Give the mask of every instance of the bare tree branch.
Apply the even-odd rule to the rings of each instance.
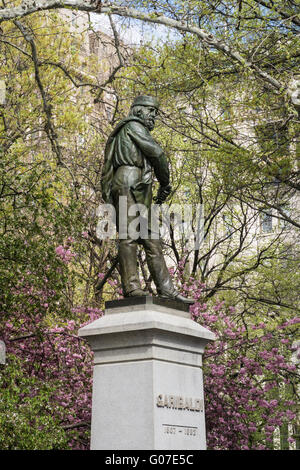
[[[282,17],[286,19],[291,21],[293,23],[298,26],[300,26],[299,11],[297,16],[297,14],[292,15],[292,14],[286,11],[281,8],[279,8],[271,1],[272,2],[267,2],[263,0],[255,0],[255,2],[264,7],[272,10],[276,12]]]
[[[16,7],[6,8],[0,10],[0,22],[24,17],[38,11],[62,8],[68,8],[82,11],[99,13],[131,18],[155,24],[159,24],[171,28],[196,35],[205,44],[223,53],[233,61],[239,63],[241,66],[251,70],[258,76],[278,91],[285,92],[290,95],[289,89],[275,78],[260,68],[252,61],[243,57],[237,50],[226,44],[225,40],[221,40],[203,29],[184,21],[172,19],[161,14],[156,11],[149,13],[111,3],[106,3],[100,4],[92,0],[66,0],[62,1],[56,0],[30,0]]]
[[[43,107],[46,118],[45,131],[50,141],[53,152],[56,154],[57,160],[59,165],[63,165],[62,159],[62,155],[60,146],[57,140],[57,136],[54,128],[52,122],[52,117],[51,106],[48,101],[40,76],[39,69],[39,63],[35,43],[33,38],[26,27],[19,21],[15,19],[14,23],[21,32],[26,41],[30,44],[32,56],[31,57],[34,65],[35,75],[35,79],[39,89],[42,99]]]

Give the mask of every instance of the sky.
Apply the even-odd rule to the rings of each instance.
[[[139,45],[145,42],[152,41],[167,41],[169,33],[170,35],[175,37],[175,32],[170,31],[170,29],[160,25],[151,25],[141,21],[130,19],[125,19],[114,15],[113,20],[122,41],[130,45]],[[104,14],[95,14],[91,13],[91,20],[95,28],[100,28],[103,32],[111,35],[112,33],[108,16]]]

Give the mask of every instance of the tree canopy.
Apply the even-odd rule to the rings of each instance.
[[[5,96],[0,105],[0,192],[1,212],[0,267],[1,337],[7,345],[8,364],[1,367],[1,386],[5,393],[0,400],[1,439],[5,432],[12,433],[8,448],[88,448],[91,390],[91,355],[76,333],[79,326],[103,314],[104,301],[121,296],[115,240],[102,240],[97,237],[97,208],[102,201],[100,179],[105,141],[116,123],[128,113],[133,97],[140,93],[157,95],[161,105],[155,136],[165,150],[170,163],[173,190],[169,204],[189,204],[194,235],[201,206],[201,245],[193,247],[193,236],[176,236],[174,221],[164,239],[164,247],[173,277],[182,291],[198,299],[191,311],[193,318],[216,332],[219,340],[207,351],[205,362],[209,448],[276,448],[276,435],[286,449],[297,437],[297,366],[299,292],[299,21],[297,1],[291,0],[221,0],[94,2],[85,0],[4,2],[0,14],[1,83],[5,85]],[[140,23],[165,26],[171,34],[155,31],[138,45],[126,45],[120,37],[120,21],[126,27],[137,28]],[[111,32],[108,36],[96,30],[90,17],[77,24],[78,11],[108,16]],[[143,254],[139,252],[139,260],[144,286],[155,293]],[[71,9],[76,21],[65,16]],[[13,434],[12,421],[17,423]]]

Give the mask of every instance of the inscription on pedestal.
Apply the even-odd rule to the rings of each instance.
[[[163,424],[163,432],[167,434],[176,435],[176,434],[180,435],[191,436],[198,436],[198,427],[194,426],[186,426],[174,424]]]
[[[197,448],[201,439],[203,439],[204,400],[202,398],[176,394],[165,393],[155,394],[155,402],[157,410],[157,423],[161,441],[166,448],[174,449],[179,447],[188,449]]]
[[[203,403],[203,399],[197,398],[193,398],[180,396],[172,395],[159,394],[156,399],[156,403],[158,407],[173,409],[194,411],[198,412],[203,411],[204,408]]]

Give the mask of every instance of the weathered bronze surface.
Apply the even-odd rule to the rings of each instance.
[[[176,299],[190,304],[195,302],[191,299],[186,299],[177,292],[174,286],[163,256],[161,241],[152,237],[150,224],[148,227],[148,237],[135,240],[130,238],[126,227],[120,227],[118,223],[119,219],[119,196],[126,196],[128,211],[133,204],[143,204],[149,210],[152,203],[152,169],[160,185],[157,196],[154,200],[156,204],[162,204],[167,198],[171,191],[168,162],[162,148],[153,138],[150,133],[154,128],[159,106],[157,99],[150,96],[142,95],[135,98],[128,116],[119,123],[109,137],[106,145],[104,166],[102,174],[102,194],[105,202],[113,204],[116,210],[117,224],[117,229],[119,233],[119,263],[124,297],[131,297],[144,296],[148,294],[141,289],[137,266],[137,245],[142,244],[145,250],[148,267],[157,289],[157,294],[163,298]],[[135,218],[128,216],[127,225]]]

